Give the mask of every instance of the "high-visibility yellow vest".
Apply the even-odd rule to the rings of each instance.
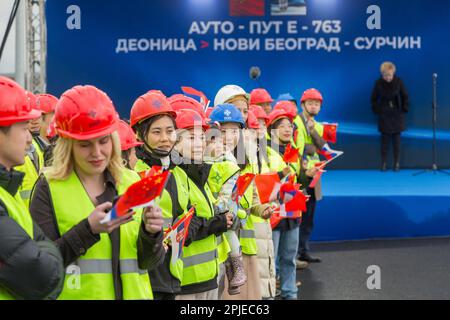
[[[163,230],[165,231],[172,225],[174,221],[173,212],[173,205],[172,201],[178,201],[179,204],[184,212],[188,210],[189,194],[187,187],[186,182],[187,177],[183,170],[169,170],[174,177],[176,182],[178,195],[178,199],[172,199],[172,198],[168,191],[165,188],[157,205],[161,208],[164,221]],[[170,262],[170,270],[171,274],[181,282],[183,274],[183,263],[182,259],[178,259],[174,264]],[[134,170],[138,173],[149,170],[152,168],[143,161],[144,160],[139,159],[136,164]]]
[[[298,132],[296,143],[298,145],[303,145],[303,150],[305,145],[306,144],[313,144],[312,138],[308,133],[307,129],[304,124],[300,116],[297,116],[295,124],[296,124],[298,129],[297,128]],[[311,156],[307,155],[308,165],[308,169],[313,168],[316,163],[320,162],[320,158],[317,152],[315,154]],[[323,125],[316,121],[315,122],[315,129],[322,138],[324,129]]]
[[[14,196],[13,196],[7,191],[2,187],[0,187],[0,198],[3,203],[7,209],[9,217],[16,221],[25,231],[33,240],[34,235],[33,222],[31,216],[28,211],[27,207],[18,193]],[[6,289],[4,289],[0,284],[0,300],[12,300],[15,298],[8,293]]]
[[[112,268],[112,246],[108,234],[103,233],[99,235],[101,239],[74,263],[67,267],[63,291],[58,299],[79,300],[83,299],[90,300],[115,300],[115,293]],[[127,300],[136,299],[152,299],[153,295],[147,270],[138,269],[137,244],[141,222],[141,213],[137,212],[133,217],[132,221],[120,227],[120,274],[123,292],[123,299]],[[49,188],[59,231],[62,236],[74,226],[87,217],[95,208],[78,177],[73,170],[67,180],[48,180]],[[123,194],[130,185],[139,180],[138,174],[124,169],[121,182],[117,187],[118,195]]]
[[[198,283],[202,283],[213,279],[217,277],[219,266],[216,236],[211,235],[203,239],[194,241],[190,245],[183,248],[182,261],[183,259],[183,275],[181,285],[185,286]],[[214,215],[213,203],[214,199],[211,190],[208,185],[202,186],[202,190],[185,174],[187,186],[188,185],[190,203],[196,207],[196,215],[202,218],[211,219]],[[173,171],[184,170],[179,167],[175,167]],[[180,173],[179,177],[183,176]]]
[[[290,169],[291,173],[293,173],[297,175],[299,175],[300,171],[300,157],[297,163],[289,163],[284,162],[283,157],[280,153],[270,147],[267,147],[267,152],[269,160],[269,166],[270,172],[279,172],[281,171],[288,166]]]
[[[37,143],[33,138],[33,142],[32,142],[38,156],[39,171],[36,169],[31,159],[27,154],[25,157],[25,162],[23,165],[15,167],[15,170],[23,172],[25,175],[22,184],[19,189],[19,193],[25,204],[27,208],[29,207],[30,199],[33,188],[35,184],[39,177],[40,171],[42,170],[44,162],[43,152]]]
[[[143,161],[144,160],[139,159],[138,159],[133,170],[138,173],[152,169]]]

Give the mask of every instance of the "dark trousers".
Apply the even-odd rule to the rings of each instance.
[[[171,293],[153,292],[154,300],[175,300],[175,298],[176,294]]]
[[[309,243],[313,229],[314,223],[314,216],[316,205],[316,201],[314,189],[308,189],[308,193],[311,197],[307,202],[307,208],[306,212],[303,212],[299,230],[299,235],[300,237],[298,255],[300,256],[310,252]]]
[[[401,134],[399,133],[390,134],[386,133],[382,133],[381,136],[381,159],[383,163],[387,163],[387,156],[390,143],[392,140],[393,147],[394,159],[394,163],[399,163],[400,159],[400,140]]]

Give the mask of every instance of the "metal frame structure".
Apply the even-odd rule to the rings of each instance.
[[[26,0],[25,12],[26,20],[26,54],[25,81],[25,87],[30,91],[34,93],[46,93],[46,70],[47,48],[47,35],[45,15],[45,0]]]

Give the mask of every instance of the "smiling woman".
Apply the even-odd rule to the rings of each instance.
[[[111,208],[113,200],[124,193],[130,185],[139,180],[139,176],[134,172],[124,168],[122,163],[119,137],[117,132],[118,116],[113,104],[106,94],[93,86],[76,86],[63,94],[57,106],[55,115],[56,129],[60,137],[56,144],[52,166],[45,170],[35,187],[30,208],[31,214],[47,236],[56,242],[63,256],[65,266],[76,271],[77,280],[67,276],[65,288],[59,298],[72,300],[83,299],[101,300],[142,299],[152,299],[152,291],[147,270],[160,262],[164,254],[162,243],[162,214],[159,208],[150,206],[144,212],[133,216],[133,212],[106,223],[102,222]],[[75,285],[82,282],[83,286]]]

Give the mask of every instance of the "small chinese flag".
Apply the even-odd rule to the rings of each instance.
[[[152,200],[156,198],[161,195],[165,186],[170,173],[169,171],[164,171],[164,172],[151,175],[146,177],[130,186],[127,190],[118,201],[116,205],[116,210],[119,217],[127,213],[129,210],[140,207],[143,207],[150,204]]]
[[[284,154],[283,157],[284,162],[289,163],[297,163],[299,159],[299,150],[297,149],[292,147],[290,143],[287,146]]]
[[[265,0],[229,0],[229,6],[230,16],[265,16]]]
[[[244,194],[254,179],[256,175],[251,173],[247,173],[247,174],[242,175],[237,179],[234,192],[233,193],[231,198],[237,202],[239,201],[239,200]]]
[[[328,142],[332,143],[336,143],[337,141],[337,128],[338,124],[335,123],[333,124],[324,123],[323,126],[323,139]]]

